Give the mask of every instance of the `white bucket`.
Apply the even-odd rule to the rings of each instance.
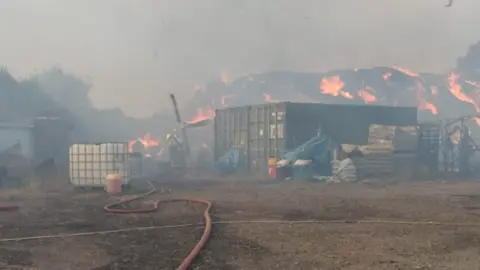
[[[123,179],[122,178],[119,174],[108,174],[106,178],[105,188],[106,192],[113,195],[113,194],[117,194],[121,192],[122,190]]]

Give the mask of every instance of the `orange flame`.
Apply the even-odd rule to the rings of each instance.
[[[150,132],[148,132],[142,137],[138,138],[134,140],[129,141],[129,152],[132,152],[133,150],[133,146],[137,141],[143,144],[144,149],[147,149],[155,146],[159,146],[160,144],[160,142],[151,138],[151,136]]]
[[[471,98],[464,93],[463,92],[461,88],[461,86],[458,82],[459,75],[454,73],[451,73],[448,79],[449,81],[449,89],[452,94],[458,99],[462,101],[470,103],[476,106],[476,105]]]
[[[322,78],[320,85],[321,92],[322,94],[326,94],[334,96],[338,96],[340,95],[348,99],[353,99],[353,96],[348,92],[342,91],[342,90],[345,85],[345,83],[341,80],[339,76],[333,76],[326,78]]]
[[[478,106],[474,100],[463,92],[461,88],[461,85],[458,83],[459,75],[454,73],[451,73],[448,79],[449,81],[449,91],[458,99],[465,102],[472,104],[475,108],[477,112],[480,112],[480,110]],[[480,124],[480,120],[479,118],[475,118],[475,122],[476,121],[479,126]]]
[[[425,97],[425,87],[419,82],[417,82],[417,86],[415,90],[417,95],[418,108],[421,110],[428,110],[433,114],[438,114],[438,110],[434,104],[430,102],[427,101]],[[412,77],[420,77],[419,73],[408,70],[407,69],[395,66],[391,68],[406,75]],[[432,95],[436,95],[438,93],[438,89],[434,87],[431,87],[431,89]]]
[[[431,111],[432,114],[438,114],[438,110],[437,110],[436,106],[429,102],[422,100],[421,100],[418,105],[419,109],[423,110],[427,110]]]
[[[404,68],[397,67],[393,67],[391,68],[402,73],[408,76],[413,77],[418,77],[420,76],[419,73],[413,72],[408,70]]]
[[[373,92],[373,89],[369,87],[364,88],[366,89],[359,89],[358,92],[359,97],[363,99],[365,103],[372,103],[376,101],[377,100],[375,95],[374,95],[369,92]]]
[[[427,101],[425,96],[426,92],[425,86],[420,82],[417,81],[415,86],[410,89],[411,90],[415,91],[417,99],[418,107],[421,110],[428,110],[433,114],[438,114],[438,110],[434,104],[430,102]]]
[[[211,108],[203,109],[199,108],[198,110],[197,108],[197,113],[193,119],[189,121],[187,121],[187,123],[192,124],[200,122],[205,120],[212,119],[215,117],[215,111]]]

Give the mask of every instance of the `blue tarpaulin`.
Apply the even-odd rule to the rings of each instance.
[[[216,169],[224,173],[232,173],[236,171],[240,163],[241,155],[241,154],[243,150],[238,148],[231,148],[226,154],[219,158],[219,159],[216,164]]]
[[[291,166],[300,160],[312,161],[303,165],[293,166],[294,178],[309,178],[314,175],[328,176],[332,174],[331,163],[331,152],[335,147],[335,145],[329,137],[323,136],[316,136],[314,137],[295,149],[285,154],[281,158],[281,160],[287,160],[290,165]]]
[[[325,136],[316,136],[314,137],[298,147],[292,151],[286,153],[280,158],[283,160],[288,160],[292,165],[295,161],[300,160],[312,160],[312,163],[314,160],[321,161],[326,158],[330,159],[331,158],[326,156],[332,148],[333,146],[331,139]]]
[[[308,165],[300,166],[294,166],[295,171],[304,173],[308,175],[319,175],[326,176],[331,175],[331,157],[330,153],[334,146],[333,142],[329,137],[323,136],[316,136],[295,149],[282,155],[281,160],[287,160],[291,167],[297,160],[307,160],[311,161]],[[238,148],[231,148],[228,152],[218,159],[215,165],[215,169],[223,173],[235,173],[241,166],[242,160],[244,153],[244,149]]]

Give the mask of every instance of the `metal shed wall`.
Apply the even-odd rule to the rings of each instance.
[[[390,126],[411,126],[417,124],[417,108],[413,107],[393,107],[366,105],[317,104],[313,103],[309,104],[299,104],[297,103],[292,106],[299,107],[304,113],[314,115],[314,119],[322,128],[322,132],[334,139],[336,142],[344,144],[357,144],[359,145],[368,143],[369,129],[371,124]]]
[[[4,151],[13,146],[17,143],[19,143],[21,147],[20,151],[23,156],[27,158],[32,158],[34,149],[33,139],[32,132],[33,127],[32,126],[13,124],[5,123],[0,125],[0,152]]]
[[[221,110],[217,110],[214,124],[215,148],[215,160],[217,160],[231,148],[239,148],[244,150],[245,164],[241,164],[246,170],[255,173],[267,173],[267,163],[269,157],[278,157],[285,148],[285,121],[286,107],[284,103],[277,104],[271,104],[232,108]]]
[[[250,115],[250,107],[239,107],[237,108],[233,108],[222,110],[217,110],[216,112],[214,124],[214,157],[216,161],[231,148],[239,148],[246,151],[249,146],[249,127],[250,123],[249,119]]]
[[[245,164],[241,164],[248,172],[264,174],[268,173],[268,158],[281,156],[284,151],[294,149],[314,136],[320,131],[334,139],[337,143],[362,144],[368,144],[369,124],[396,125],[415,125],[417,120],[417,108],[394,108],[377,106],[345,105],[305,103],[296,103],[284,102],[232,108],[217,110],[214,125],[214,145],[215,160],[217,160],[231,148],[239,148],[244,150]]]

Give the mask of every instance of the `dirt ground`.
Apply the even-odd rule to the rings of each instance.
[[[166,190],[148,198],[146,204],[158,199],[189,197],[208,199],[214,202],[212,220],[225,223],[214,224],[211,238],[191,269],[435,269],[480,269],[480,182],[426,182],[394,184],[366,183],[347,184],[343,183],[329,184],[298,181],[282,182],[267,182],[239,180],[182,180],[184,181],[155,183]],[[91,270],[126,270],[175,269],[198,241],[203,231],[201,224],[183,227],[73,236],[6,242],[6,238],[67,234],[186,223],[195,224],[202,222],[203,206],[185,203],[161,204],[157,213],[126,215],[107,214],[103,210],[104,204],[119,200],[122,196],[110,197],[102,191],[77,190],[70,187],[53,188],[33,186],[18,190],[0,191],[0,204],[19,204],[20,211],[0,213],[0,269]],[[225,221],[276,220],[284,223],[226,223]],[[287,223],[302,220],[326,221],[324,223]],[[398,223],[367,223],[374,220],[394,221]],[[402,223],[400,222],[439,222],[448,224]],[[135,191],[147,188],[140,184]]]

